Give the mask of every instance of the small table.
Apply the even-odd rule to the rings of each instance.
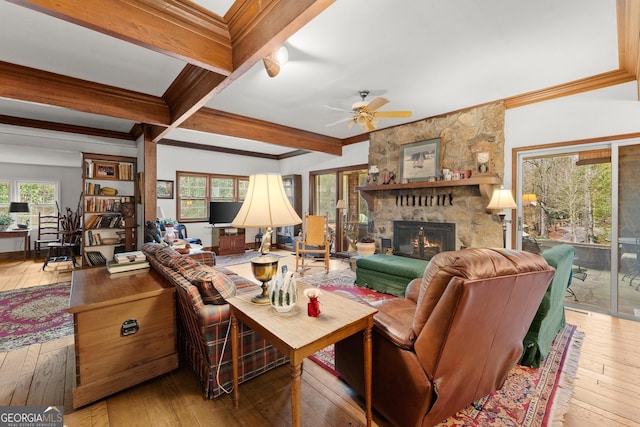
[[[234,406],[238,408],[239,400],[238,377],[238,320],[252,329],[290,358],[292,426],[300,426],[300,400],[302,365],[303,359],[328,346],[364,329],[364,364],[366,412],[367,427],[372,425],[371,392],[372,344],[371,338],[373,323],[373,317],[377,310],[373,307],[358,303],[342,296],[325,291],[320,298],[322,312],[319,317],[308,317],[307,312],[307,299],[302,295],[307,286],[298,283],[299,300],[292,310],[286,313],[278,313],[269,305],[257,305],[250,302],[251,295],[236,296],[226,301],[230,304],[232,356],[233,362]]]
[[[26,261],[27,256],[30,246],[30,228],[20,229],[22,228],[17,228],[9,230],[0,231],[0,238],[15,238],[22,237],[24,240],[24,258]]]

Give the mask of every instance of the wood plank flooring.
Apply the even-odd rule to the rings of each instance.
[[[0,354],[0,405],[63,405],[65,409],[65,424],[69,426],[252,426],[290,426],[289,369],[284,365],[240,386],[240,408],[234,410],[230,394],[214,400],[203,400],[200,384],[190,368],[182,364],[177,370],[77,410],[71,408],[71,392],[75,375],[73,336]],[[564,425],[570,427],[599,426],[640,426],[640,323],[600,314],[567,309],[567,321],[585,333],[573,394]],[[362,402],[345,384],[310,361],[305,361],[302,379],[302,413],[304,426],[351,426],[364,425]],[[72,266],[61,263],[42,272],[42,263],[30,261],[1,261],[0,266],[0,291],[70,280]],[[248,278],[252,278],[249,265],[228,267]],[[281,264],[286,264],[291,271],[294,267],[294,257],[283,251]],[[345,261],[332,260],[331,269],[349,268]],[[389,424],[379,416],[374,416],[375,425],[385,427]]]

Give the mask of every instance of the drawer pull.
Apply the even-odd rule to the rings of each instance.
[[[124,322],[123,323],[121,329],[121,335],[124,336],[132,335],[138,332],[139,330],[139,325],[137,320],[135,319],[129,319]]]

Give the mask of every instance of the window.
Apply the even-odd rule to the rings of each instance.
[[[243,200],[248,188],[248,178],[244,176],[235,176],[206,174],[183,172],[177,172],[177,200],[178,208],[177,219],[179,222],[200,221],[208,221],[209,215],[209,201],[239,201]]]
[[[49,214],[55,214],[57,211],[57,204],[59,188],[59,184],[55,182],[19,181],[0,181],[0,213],[8,214],[9,206],[10,202],[25,202],[29,203],[30,213],[17,214],[16,221],[18,223],[38,225],[38,213]]]

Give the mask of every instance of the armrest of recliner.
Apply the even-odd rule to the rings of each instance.
[[[406,349],[412,349],[414,340],[415,339],[411,325],[404,324],[388,314],[384,312],[378,311],[374,316],[374,327],[379,334],[399,347]],[[337,290],[334,293],[339,294],[359,303],[375,307],[362,298],[347,291]]]
[[[399,347],[408,350],[412,350],[415,338],[410,324],[403,323],[386,313],[380,311],[374,315],[374,327],[381,336]]]

